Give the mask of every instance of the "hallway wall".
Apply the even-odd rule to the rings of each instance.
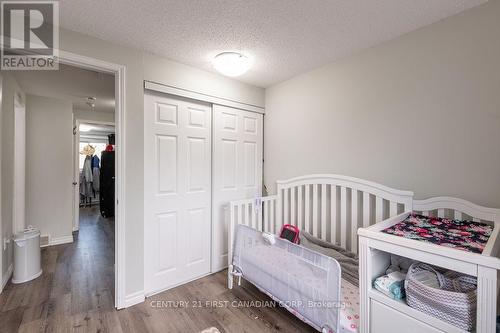
[[[2,258],[2,283],[5,283],[8,278],[12,268],[13,253],[12,248],[13,244],[11,240],[4,251],[3,246],[4,239],[11,239],[13,230],[13,201],[14,157],[14,96],[19,93],[24,101],[25,99],[24,93],[11,73],[0,72],[2,78],[1,119],[0,135],[1,139],[1,201],[1,223],[2,239],[0,241],[0,246]]]
[[[49,235],[51,244],[71,241],[73,221],[72,213],[73,199],[73,163],[72,102],[50,98],[31,95],[27,95],[26,102],[27,135],[26,142],[26,183],[28,184],[26,194],[26,225],[32,225],[38,227],[42,235]]]

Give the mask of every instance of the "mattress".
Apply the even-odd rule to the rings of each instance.
[[[340,310],[340,328],[339,333],[357,333],[359,329],[360,318],[359,313],[360,305],[359,288],[355,286],[346,280],[342,278],[341,285],[341,291],[342,299],[344,303],[344,307]]]

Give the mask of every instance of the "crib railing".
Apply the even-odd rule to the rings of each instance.
[[[338,175],[310,175],[285,181],[278,181],[278,211],[277,215],[278,223],[292,224],[313,235],[326,241],[339,244],[341,247],[356,253],[358,252],[357,235],[358,228],[369,226],[406,211],[411,210],[411,206],[413,193],[390,188],[376,183],[356,178]]]
[[[232,244],[234,244],[234,233],[237,225],[245,225],[260,231],[264,231],[274,233],[279,232],[276,230],[277,208],[277,196],[275,195],[268,196],[259,198],[247,199],[230,202],[230,220],[228,226],[228,258],[229,266],[231,265],[232,255]]]
[[[261,231],[278,233],[283,224],[291,224],[323,240],[339,244],[342,248],[358,253],[357,232],[358,228],[369,226],[406,211],[412,210],[413,193],[387,187],[383,185],[357,178],[339,175],[309,175],[277,182],[277,195],[260,198],[236,201],[230,203],[230,222],[229,237],[234,237],[234,226],[241,224],[249,226]],[[230,238],[228,244],[233,244]]]

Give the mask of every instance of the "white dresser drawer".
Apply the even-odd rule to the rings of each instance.
[[[372,299],[370,301],[370,333],[397,333],[401,332],[408,333],[432,333],[443,332],[435,328],[415,319],[393,309]]]

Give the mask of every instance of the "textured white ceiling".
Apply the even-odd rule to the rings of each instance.
[[[94,110],[98,112],[114,112],[115,106],[114,92],[115,86],[114,75],[101,73],[93,71],[60,64],[58,71],[11,71],[20,85],[27,94],[30,94],[55,98],[72,101],[74,109],[88,110],[92,109],[86,103],[88,97],[96,97],[96,105]]]
[[[242,51],[254,58],[255,63],[252,70],[237,79],[263,88],[279,82],[298,74],[419,28],[483,3],[488,0],[225,0],[65,0],[60,2],[61,25],[66,28],[125,45],[145,50],[199,68],[213,71],[210,61],[215,54],[229,50]]]

